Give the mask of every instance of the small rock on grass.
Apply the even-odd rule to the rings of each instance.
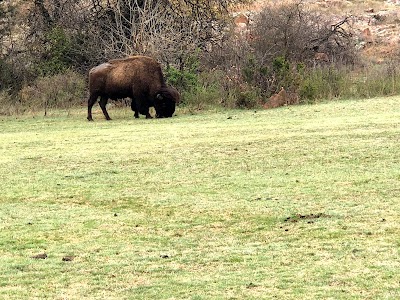
[[[62,261],[73,261],[74,260],[74,256],[64,256],[62,259]]]
[[[31,258],[36,259],[46,259],[48,257],[46,253],[42,253],[40,254],[36,254],[38,255],[31,256]]]

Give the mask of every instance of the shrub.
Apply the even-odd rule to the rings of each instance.
[[[318,99],[327,99],[340,98],[345,90],[347,89],[348,74],[349,70],[344,67],[339,68],[332,66],[326,66],[328,67],[309,68],[303,74],[300,80],[298,93],[302,102],[312,102]]]
[[[257,99],[267,99],[282,87],[291,94],[300,95],[303,102],[312,101],[322,98],[332,98],[341,96],[341,89],[346,83],[345,78],[347,74],[335,70],[342,65],[354,65],[356,60],[355,49],[351,33],[349,18],[345,18],[332,26],[330,19],[315,11],[310,10],[303,0],[295,1],[278,1],[274,4],[269,3],[248,27],[248,32],[237,33],[231,32],[230,40],[222,45],[221,49],[213,60],[220,65],[216,66],[234,79],[235,84],[228,87],[229,93],[235,99],[234,106],[245,107],[252,107],[258,103]],[[338,65],[331,65],[326,62],[319,64],[314,60],[315,53],[322,51],[334,61],[339,61]],[[248,103],[251,95],[255,97],[252,104]]]
[[[371,97],[400,94],[400,72],[397,61],[389,61],[384,64],[374,66],[370,66],[357,74],[356,80],[354,80],[354,86],[353,90],[355,94],[359,97]]]
[[[201,110],[207,107],[213,107],[217,106],[221,104],[221,97],[219,89],[215,86],[198,85],[194,88],[188,91],[184,91],[182,95],[183,100],[182,105],[187,107],[196,109]]]
[[[312,78],[308,78],[304,80],[303,80],[299,88],[299,96],[301,100],[301,102],[305,102],[308,100],[314,101],[317,97],[318,85],[317,87],[316,80],[315,82]]]
[[[12,86],[14,81],[13,71],[11,65],[4,60],[5,59],[0,59],[0,90],[6,89]]]
[[[276,57],[275,57],[272,62],[273,70],[279,74],[284,75],[285,75],[289,72],[289,68],[290,66],[289,61],[284,58],[286,57],[280,56]]]
[[[9,90],[3,89],[4,90],[0,90],[0,115],[12,115],[18,113],[18,107],[15,103]]]
[[[70,39],[65,32],[61,27],[53,27],[46,35],[46,42],[44,45],[45,49],[43,51],[42,56],[40,60],[37,64],[37,69],[39,74],[43,76],[49,76],[64,72],[69,68],[72,64],[71,58],[73,57],[73,47],[72,43]]]
[[[271,1],[255,18],[253,25],[251,26],[252,34],[251,45],[254,50],[255,55],[259,61],[270,62],[275,59],[274,64],[280,68],[284,66],[278,64],[287,60],[294,62],[311,62],[316,51],[326,53],[337,60],[340,58],[343,62],[353,63],[354,57],[355,45],[353,41],[350,18],[345,18],[334,25],[327,16],[315,10],[310,9],[306,2],[301,0],[295,0],[293,1]],[[283,58],[282,60],[276,60],[277,56]]]
[[[46,116],[48,109],[56,108],[69,109],[77,105],[82,104],[85,93],[86,83],[82,75],[69,70],[63,74],[59,74],[51,76],[40,77],[31,85],[23,87],[20,92],[21,106],[27,109],[34,111],[41,109],[43,109]]]
[[[211,71],[206,71],[198,74],[196,84],[192,85],[190,89],[183,90],[182,95],[182,101],[181,105],[189,109],[201,110],[207,108],[214,108],[218,107],[229,108],[253,108],[260,104],[260,93],[258,88],[256,88],[249,84],[232,81],[226,73],[218,70],[213,70]]]
[[[189,88],[183,89],[182,96],[182,103],[181,105],[196,109],[203,109],[206,107],[211,107],[220,106],[223,102],[224,97],[224,93],[223,88],[220,83],[221,81],[221,74],[217,72],[204,72],[196,75],[196,79],[191,82]]]
[[[179,70],[174,67],[170,66],[166,69],[165,74],[165,76],[168,83],[169,84],[179,89],[184,90],[189,90],[194,87],[198,84],[198,79],[197,74],[189,70]]]
[[[253,88],[254,89],[247,89],[242,91],[238,91],[237,94],[235,104],[235,108],[248,109],[252,109],[260,105],[259,97],[258,92],[257,90]]]

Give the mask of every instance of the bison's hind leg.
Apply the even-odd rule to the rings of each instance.
[[[91,94],[88,100],[88,113],[87,117],[88,121],[93,121],[92,114],[92,108],[96,102],[98,97],[97,95],[93,94]]]
[[[99,104],[106,119],[107,120],[111,120],[111,119],[106,109],[106,105],[108,101],[108,98],[104,96],[101,96],[99,103]]]

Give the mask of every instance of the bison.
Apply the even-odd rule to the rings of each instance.
[[[122,59],[115,59],[92,68],[89,73],[89,87],[88,112],[87,119],[93,122],[92,113],[92,107],[100,96],[99,104],[106,119],[111,120],[106,108],[107,100],[111,99],[115,100],[130,97],[132,101],[131,107],[134,112],[135,119],[139,117],[139,113],[146,116],[146,118],[151,118],[149,111],[149,107],[154,107],[158,118],[171,117],[175,111],[175,106],[180,100],[180,95],[176,89],[167,86],[160,65],[155,59],[144,56],[132,56]]]

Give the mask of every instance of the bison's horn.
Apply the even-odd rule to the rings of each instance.
[[[161,94],[157,94],[156,97],[156,99],[161,100],[163,100],[164,99],[162,95]]]

